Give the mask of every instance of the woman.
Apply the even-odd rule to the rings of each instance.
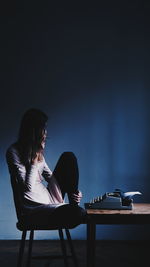
[[[43,154],[46,140],[47,132],[46,127],[48,118],[45,113],[38,109],[30,109],[25,112],[21,121],[18,140],[8,148],[6,155],[7,162],[12,182],[16,179],[19,187],[19,191],[21,195],[22,203],[22,216],[18,219],[26,222],[30,221],[30,224],[46,225],[48,224],[69,226],[73,227],[81,223],[83,218],[86,215],[85,210],[78,205],[82,197],[82,193],[78,189],[78,184],[79,176],[76,156],[71,152],[64,152],[59,159],[53,172],[51,171],[46,162]],[[68,204],[64,202],[64,197],[67,192],[69,202]],[[44,179],[48,183],[45,185]]]

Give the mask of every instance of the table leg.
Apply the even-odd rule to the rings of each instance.
[[[95,265],[95,242],[96,228],[96,224],[91,222],[92,223],[88,223],[87,226],[87,267],[94,267]]]

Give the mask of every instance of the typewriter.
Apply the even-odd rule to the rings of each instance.
[[[117,188],[114,192],[110,193],[106,192],[105,194],[92,199],[89,203],[85,203],[84,205],[86,209],[117,209],[121,210],[125,209],[128,210],[132,210],[133,206],[133,196],[137,194],[140,195],[142,194],[138,191],[130,192],[123,192],[122,190],[118,189]]]

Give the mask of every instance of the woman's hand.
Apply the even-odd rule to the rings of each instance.
[[[79,204],[81,200],[82,196],[82,192],[78,190],[76,193],[71,194],[71,200],[76,203]]]
[[[40,154],[41,153],[37,152],[35,157],[32,161],[32,164],[36,165],[39,161],[39,158]]]

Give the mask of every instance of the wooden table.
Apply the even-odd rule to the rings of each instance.
[[[131,210],[107,210],[91,209],[87,209],[87,267],[94,267],[95,265],[95,249],[96,229],[96,225],[99,224],[103,225],[116,224],[125,224],[123,225],[132,224],[150,224],[150,204],[146,203],[142,203],[138,204],[133,204],[133,209]]]

